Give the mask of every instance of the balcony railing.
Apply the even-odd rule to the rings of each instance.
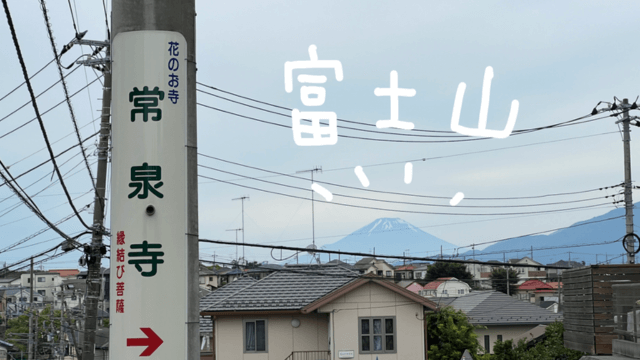
[[[330,360],[330,351],[294,351],[284,360]]]

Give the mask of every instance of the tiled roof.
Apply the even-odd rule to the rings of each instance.
[[[558,287],[562,285],[562,282],[549,282],[548,285],[549,285],[554,289],[558,289]]]
[[[61,276],[59,277],[65,277],[78,275],[81,272],[77,269],[52,269],[54,270],[49,270],[49,272],[53,273],[57,273]]]
[[[435,290],[444,282],[438,281],[433,281],[428,283],[422,288],[425,290]]]
[[[552,286],[541,281],[536,279],[532,279],[534,280],[528,280],[521,284],[518,288],[520,290],[528,290],[547,289],[553,289]]]
[[[201,312],[248,311],[262,310],[266,311],[275,310],[298,310],[338,288],[354,280],[359,276],[356,272],[338,266],[309,269],[289,269],[275,272],[260,280],[251,283],[226,297],[222,297],[218,293],[222,288],[205,297],[201,301]]]
[[[403,265],[405,266],[400,266],[396,268],[396,271],[405,271],[414,270],[415,268],[415,266],[411,265]]]
[[[410,285],[416,281],[412,280],[402,280],[397,283],[397,285],[403,288],[407,288]]]
[[[200,299],[200,311],[202,311],[213,304],[225,299],[250,285],[258,281],[250,277],[242,277],[237,280],[223,286]],[[206,317],[200,316],[200,332],[212,332],[212,323],[210,317]]]
[[[494,291],[476,291],[469,294],[455,298],[443,298],[440,303],[441,307],[450,306],[457,310],[462,310],[468,317],[471,324],[476,325],[506,325],[529,324],[548,324],[558,320],[562,320],[562,316],[530,303],[516,299],[503,293]]]
[[[354,267],[360,269],[365,269],[369,267],[370,265],[375,259],[374,257],[367,257],[363,258],[354,264]]]

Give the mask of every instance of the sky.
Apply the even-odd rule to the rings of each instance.
[[[235,241],[236,232],[228,230],[242,227],[241,203],[231,199],[248,196],[244,204],[244,237],[246,242],[307,247],[312,241],[311,180],[273,175],[260,169],[309,178],[295,172],[321,166],[313,178],[334,194],[333,202],[314,202],[316,243],[319,247],[338,240],[380,217],[401,218],[435,236],[459,246],[568,226],[613,210],[620,187],[564,196],[529,199],[474,200],[473,198],[507,198],[584,191],[620,184],[624,179],[622,141],[615,117],[495,139],[451,143],[448,138],[425,138],[424,135],[456,136],[416,130],[451,131],[451,115],[459,83],[467,83],[459,122],[466,127],[478,127],[484,69],[494,68],[487,129],[504,129],[513,99],[520,103],[515,130],[543,127],[588,115],[599,101],[613,101],[614,96],[634,101],[640,95],[637,35],[633,30],[640,3],[630,1],[542,1],[525,3],[508,1],[197,1],[198,150],[200,238]],[[0,21],[1,54],[3,81],[0,83],[0,159],[17,175],[48,159],[42,134],[35,121],[8,135],[3,135],[35,117],[24,85],[11,94],[3,97],[24,81],[5,17]],[[32,75],[54,58],[39,1],[8,1],[29,75]],[[98,72],[84,66],[65,70],[66,79],[71,94],[91,84],[72,98],[73,109],[83,139],[96,132],[102,94]],[[340,136],[335,146],[296,146],[291,128],[291,107],[303,111],[334,111],[338,118],[362,124],[338,121]],[[0,250],[46,227],[4,187],[0,187]],[[48,164],[21,177],[17,182],[31,195],[51,186],[34,197],[36,204],[54,223],[72,214]],[[78,209],[92,202],[91,181],[77,147],[58,159]],[[86,39],[106,40],[105,10],[100,0],[70,1],[77,30],[87,31]],[[68,107],[64,103],[42,116],[56,154],[78,143]],[[376,129],[376,121],[390,118],[390,97],[375,95],[374,89],[390,87],[390,72],[397,71],[399,88],[415,89],[416,95],[399,99],[399,120],[413,122],[415,130]],[[340,60],[345,75],[339,82],[330,70],[295,71],[293,92],[286,92],[284,87],[284,62],[309,59],[308,47],[315,44],[319,60]],[[66,2],[47,2],[48,15],[58,51],[76,35],[70,7]],[[44,250],[62,240],[49,230],[25,242],[16,249],[0,253],[0,263],[12,263]],[[304,106],[297,74],[326,75],[326,100],[321,107]],[[200,258],[229,262],[235,258],[235,247],[201,244]],[[34,91],[39,94],[60,79],[53,63],[32,79]],[[59,83],[38,98],[41,113],[64,100],[62,86]],[[47,262],[45,268],[77,267],[78,251]],[[93,50],[76,45],[61,58],[64,65]],[[245,248],[246,256],[250,260],[273,261],[267,251]],[[65,232],[80,233],[83,226],[75,218],[60,225]],[[362,166],[371,185],[365,190],[354,173],[355,166]],[[85,143],[92,165],[97,159],[95,138]],[[404,182],[405,163],[413,163],[413,178],[409,185]],[[466,197],[454,208],[448,201],[460,191]],[[632,140],[632,171],[640,160]],[[521,206],[559,201],[563,205]],[[415,141],[438,140],[440,143],[416,143]],[[89,222],[91,210],[82,213]]]

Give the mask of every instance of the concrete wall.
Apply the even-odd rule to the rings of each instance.
[[[484,348],[484,336],[489,334],[490,340],[490,353],[493,354],[493,350],[495,343],[498,339],[497,336],[502,335],[503,341],[512,340],[519,337],[525,333],[539,325],[488,325],[486,329],[476,329],[475,332],[478,336],[478,340],[481,346]]]
[[[423,308],[421,304],[417,304],[403,296],[374,283],[370,283],[360,287],[317,310],[322,313],[331,313],[333,330],[332,359],[338,359],[337,352],[342,351],[353,351],[355,360],[424,360],[424,339]],[[397,352],[393,354],[359,354],[359,317],[372,317],[374,316],[396,316],[396,346]]]
[[[329,350],[328,338],[329,324],[329,314],[312,314],[306,315],[298,314],[296,315],[239,316],[216,318],[214,322],[216,338],[215,343],[216,358],[227,360],[283,360],[294,351]],[[243,320],[254,320],[263,319],[267,320],[267,352],[261,353],[244,353]],[[301,322],[299,328],[292,328],[292,319],[297,319]]]

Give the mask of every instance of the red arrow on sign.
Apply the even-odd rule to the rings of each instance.
[[[148,346],[139,356],[144,357],[152,355],[160,346],[164,341],[150,328],[139,328],[148,338],[127,338],[127,346]]]

